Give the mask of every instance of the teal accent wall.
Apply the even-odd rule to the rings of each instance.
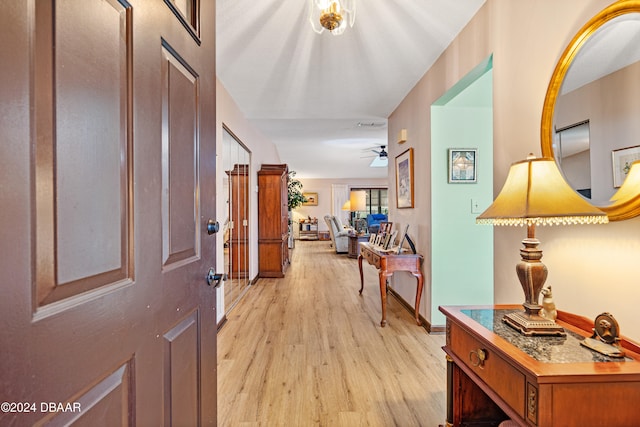
[[[478,66],[431,106],[432,124],[431,175],[432,183],[432,287],[431,298],[432,326],[443,326],[446,320],[437,308],[441,305],[493,304],[494,266],[493,226],[475,224],[475,218],[493,202],[493,98],[492,57]],[[477,183],[448,183],[448,148],[477,148]]]

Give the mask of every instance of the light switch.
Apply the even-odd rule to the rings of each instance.
[[[471,213],[474,214],[479,214],[481,213],[481,209],[478,200],[474,198],[472,198],[471,201]]]

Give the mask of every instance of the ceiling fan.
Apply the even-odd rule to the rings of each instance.
[[[388,164],[388,154],[385,149],[387,145],[381,145],[379,150],[371,148],[364,151],[370,151],[376,154],[375,156],[370,155],[362,157],[375,157],[369,166],[372,167],[386,167]]]
[[[363,151],[367,152],[372,151],[370,152],[376,153],[376,156],[371,155],[363,156],[363,158],[368,157],[377,157],[384,158],[388,157],[388,154],[386,150],[385,151],[386,145],[382,145],[378,147],[381,149],[379,150],[378,150],[371,148],[364,149]]]

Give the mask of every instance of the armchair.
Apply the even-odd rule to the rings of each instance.
[[[368,214],[367,217],[367,224],[368,230],[370,234],[376,234],[378,231],[380,226],[380,222],[385,222],[388,218],[386,214]]]
[[[348,253],[348,230],[344,229],[339,219],[334,216],[325,215],[324,219],[328,227],[332,243],[337,253]]]

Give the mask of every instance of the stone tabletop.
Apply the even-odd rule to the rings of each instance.
[[[486,328],[507,341],[539,362],[548,363],[612,362],[618,362],[631,359],[612,358],[589,349],[580,344],[584,337],[566,329],[567,337],[551,336],[537,336],[529,337],[522,334],[502,321],[504,315],[516,310],[492,309],[464,309],[462,312]]]

